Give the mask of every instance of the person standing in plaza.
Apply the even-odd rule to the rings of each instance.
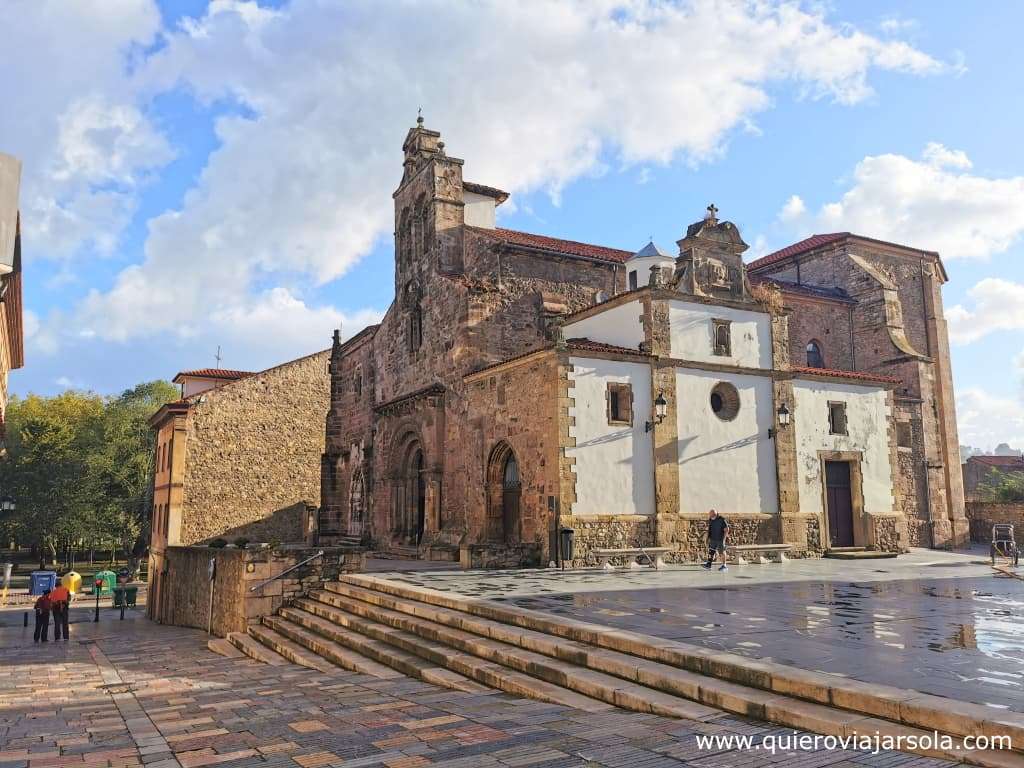
[[[62,583],[58,583],[56,587],[51,591],[49,596],[54,622],[54,640],[69,640],[68,632],[70,592]]]
[[[50,590],[47,589],[37,600],[35,604],[35,619],[34,642],[47,642],[51,607],[49,596]]]
[[[721,555],[721,564],[718,571],[728,571],[725,548],[729,525],[724,517],[720,516],[715,509],[710,509],[709,513],[708,530],[708,547],[709,553],[707,562],[702,566],[706,570],[710,570],[717,554]]]

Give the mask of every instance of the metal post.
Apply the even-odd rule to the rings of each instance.
[[[97,585],[94,590],[96,595],[95,608],[94,623],[99,623],[100,607],[100,587]]]
[[[28,615],[29,617],[28,611],[25,611],[23,615],[24,625],[27,629],[29,623],[28,620]]]
[[[210,587],[208,613],[208,636],[212,634],[212,619],[214,600],[214,596],[216,569],[216,557],[211,557],[209,561],[208,568]]]

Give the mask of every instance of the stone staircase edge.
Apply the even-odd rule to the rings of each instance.
[[[448,593],[367,574],[347,574],[338,581],[491,619],[528,629],[548,626],[556,631],[538,630],[543,632],[662,663],[769,692],[817,703],[915,728],[932,728],[931,722],[949,722],[950,733],[960,736],[979,734],[1012,736],[1015,752],[1024,748],[1024,714],[934,695],[911,689],[902,689],[727,653],[714,652],[699,646],[552,615],[495,601]],[[952,709],[956,711],[955,718],[946,716]],[[637,653],[638,649],[650,649],[650,653]],[[827,702],[822,699],[822,691],[827,691]],[[918,702],[913,708],[903,702]]]

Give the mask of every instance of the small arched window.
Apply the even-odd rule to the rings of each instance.
[[[825,365],[819,342],[815,340],[811,340],[806,347],[807,366],[814,368],[824,368]]]

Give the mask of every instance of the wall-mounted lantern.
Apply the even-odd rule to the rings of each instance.
[[[777,421],[779,428],[785,428],[790,424],[791,415],[785,403],[782,403],[777,410]],[[769,428],[768,433],[769,439],[773,439],[777,434],[777,430],[773,428]]]
[[[654,406],[655,422],[645,421],[645,432],[653,431],[654,423],[661,424],[664,420],[667,414],[667,408],[668,404],[662,392],[659,392],[654,402]]]

